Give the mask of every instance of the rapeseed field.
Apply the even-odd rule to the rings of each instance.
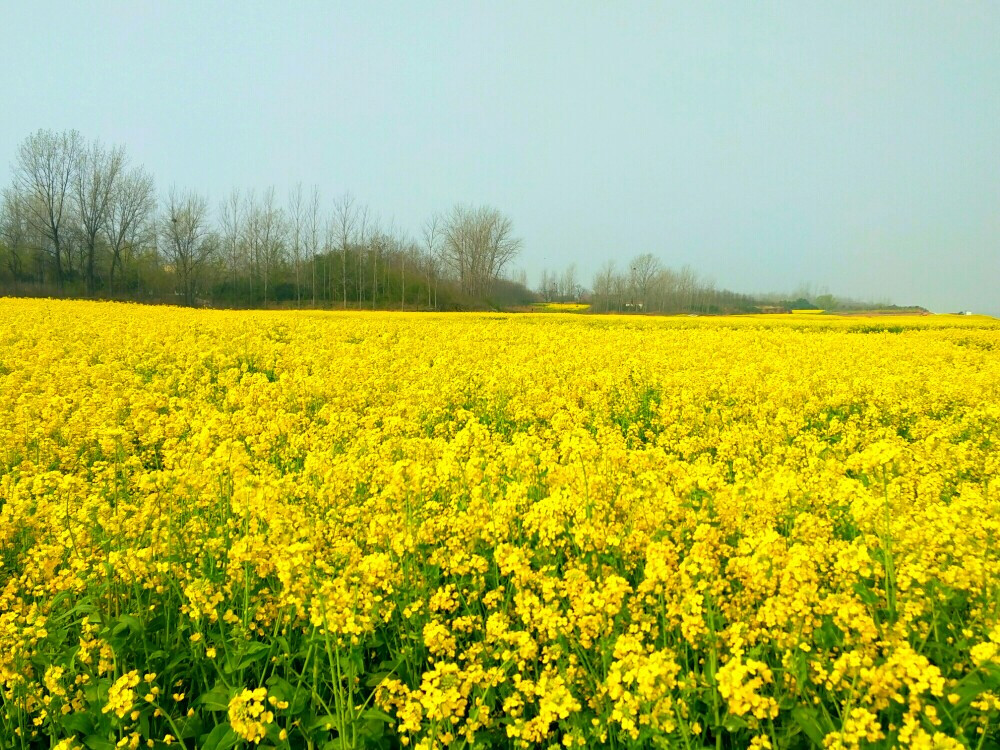
[[[104,303],[0,299],[0,747],[113,748],[351,747],[996,748],[1000,741],[1000,325],[973,317],[845,318],[817,315],[709,319],[538,315],[199,311]]]

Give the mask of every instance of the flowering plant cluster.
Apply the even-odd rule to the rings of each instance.
[[[501,315],[198,311],[116,304],[0,299],[0,735],[8,745],[61,748],[402,747],[926,748],[997,747],[1000,738],[1000,324],[976,317],[893,318],[892,324],[828,316],[654,319],[549,314]]]

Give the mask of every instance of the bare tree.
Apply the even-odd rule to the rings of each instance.
[[[383,254],[383,287],[387,303],[391,294],[390,283],[392,267],[398,267],[400,274],[401,311],[405,306],[406,271],[411,242],[406,235],[399,227],[394,219],[389,221],[388,225],[382,235],[381,247]]]
[[[358,249],[356,253],[357,259],[357,279],[358,305],[360,309],[363,299],[365,275],[363,265],[365,252],[371,253],[372,239],[378,235],[378,219],[370,212],[368,207],[363,205],[357,211],[357,236],[356,244]]]
[[[699,281],[696,273],[690,266],[686,265],[680,269],[679,275],[679,291],[682,297],[682,303],[685,308],[690,309],[694,308],[695,297],[698,287]]]
[[[180,282],[185,304],[193,307],[196,298],[195,294],[200,274],[216,253],[217,241],[209,229],[207,199],[192,191],[181,193],[171,188],[165,213],[160,226],[161,247]]]
[[[79,164],[79,156],[83,147],[80,134],[75,130],[59,133],[47,130],[39,130],[24,141],[19,147],[14,165],[14,180],[22,195],[28,199],[29,221],[33,227],[48,243],[48,250],[54,258],[57,282],[61,291],[64,285],[64,243],[74,175]]]
[[[289,210],[288,214],[290,235],[290,247],[294,269],[297,305],[301,308],[301,281],[300,274],[304,240],[306,216],[306,208],[303,197],[302,185],[300,181],[290,192],[289,199]]]
[[[593,292],[595,300],[604,312],[608,312],[611,307],[615,276],[616,274],[614,261],[609,260],[605,263],[594,277],[593,286]]]
[[[124,149],[120,147],[108,149],[96,140],[79,153],[79,164],[75,171],[74,188],[75,205],[85,258],[85,273],[87,293],[92,296],[96,290],[96,255],[98,238],[104,231],[109,218],[111,201],[126,160]]]
[[[284,212],[275,204],[275,192],[272,186],[265,190],[260,208],[261,212],[259,225],[260,252],[263,269],[263,285],[264,305],[267,305],[268,288],[272,270],[280,263],[284,248],[285,232],[285,225]]]
[[[630,266],[630,281],[636,298],[632,303],[637,303],[644,308],[648,305],[651,285],[660,268],[659,260],[649,252],[635,257]]]
[[[141,167],[136,167],[122,173],[116,181],[108,206],[108,217],[104,227],[105,236],[111,253],[111,261],[109,271],[109,291],[114,292],[114,282],[116,269],[124,279],[127,265],[133,256],[136,245],[150,234],[150,225],[156,202],[153,178]]]
[[[251,299],[253,299],[253,285],[255,277],[260,276],[264,306],[268,300],[268,294],[273,282],[273,272],[281,261],[284,251],[286,235],[286,225],[284,211],[276,205],[274,187],[268,187],[259,200],[253,190],[247,193],[243,226],[250,271]]]
[[[443,222],[439,214],[435,213],[425,223],[422,230],[423,243],[426,254],[425,259],[427,279],[428,307],[437,308],[437,301],[436,297],[440,255],[442,250],[443,230]],[[433,289],[433,301],[432,298],[432,287]]]
[[[321,208],[320,199],[320,194],[318,186],[314,185],[310,194],[309,202],[306,208],[306,244],[309,255],[312,274],[312,300],[314,309],[316,305],[316,269],[317,255],[319,251],[320,231],[320,212]]]
[[[552,286],[553,288],[552,275],[548,269],[542,269],[539,285],[539,292],[546,303],[552,301]]]
[[[495,209],[485,206],[474,208],[459,205],[454,208],[444,229],[444,247],[446,260],[458,278],[462,291],[477,299],[487,296],[506,265],[516,257],[521,247],[520,240],[513,237],[511,220]]]
[[[561,297],[565,301],[575,301],[579,295],[579,286],[577,282],[577,272],[575,263],[571,263],[564,271],[559,285]]]
[[[12,276],[15,291],[23,271],[23,255],[27,245],[30,229],[28,221],[28,210],[24,198],[15,190],[11,188],[4,188],[0,205],[0,240],[6,248],[6,264]]]
[[[324,223],[323,255],[326,261],[323,265],[323,271],[324,277],[321,281],[324,298],[329,298],[331,308],[336,298],[334,293],[333,266],[333,255],[337,246],[336,233],[336,224],[334,216],[328,216]]]
[[[232,300],[235,305],[237,298],[239,273],[243,268],[246,261],[244,250],[245,246],[244,209],[243,202],[238,188],[234,188],[220,207],[220,220],[221,234],[220,241],[223,258],[226,268],[231,275],[232,291]]]
[[[348,293],[347,268],[347,255],[349,246],[354,236],[359,219],[358,209],[355,205],[355,200],[350,193],[345,193],[334,202],[333,233],[341,251],[342,263],[342,276],[341,281],[343,297],[343,308],[347,308]],[[360,290],[359,292],[359,306],[360,304]]]
[[[371,230],[370,240],[368,244],[369,250],[369,256],[372,261],[372,278],[371,303],[373,311],[376,306],[377,293],[378,287],[378,260],[380,253],[386,246],[387,236],[375,222]]]
[[[249,295],[251,304],[255,303],[254,282],[259,271],[260,261],[260,235],[261,211],[258,206],[255,191],[251,189],[247,192],[244,202],[243,233],[248,273]]]
[[[559,301],[563,294],[563,280],[558,272],[543,269],[541,275],[539,290],[545,302]]]
[[[401,309],[405,309],[406,295],[406,270],[408,261],[414,269],[414,275],[419,274],[420,247],[413,241],[404,237],[401,241],[400,253],[402,266],[401,281]],[[419,305],[419,296],[417,300],[414,304]]]

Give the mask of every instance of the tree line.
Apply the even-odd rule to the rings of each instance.
[[[0,291],[16,294],[37,294],[247,307],[287,305],[353,308],[450,309],[496,304],[527,304],[535,297],[522,285],[504,277],[522,247],[509,218],[493,207],[457,205],[448,212],[429,217],[416,239],[392,224],[385,224],[367,207],[346,193],[327,205],[316,187],[307,190],[298,184],[280,198],[273,186],[262,191],[234,189],[213,211],[208,198],[197,190],[172,188],[161,199],[152,176],[142,165],[132,163],[125,148],[86,140],[76,131],[38,130],[18,146],[12,166],[13,183],[3,189],[0,204]]]
[[[13,182],[0,193],[0,294],[89,297],[232,307],[304,306],[334,308],[460,309],[526,307],[535,301],[588,302],[594,312],[674,314],[753,313],[816,306],[825,309],[862,309],[873,305],[804,290],[796,295],[747,295],[720,288],[688,267],[670,268],[652,253],[640,253],[621,268],[609,260],[585,287],[574,263],[559,272],[543,270],[538,288],[530,290],[525,272],[511,270],[522,248],[509,217],[493,207],[459,205],[428,218],[416,237],[381,219],[348,192],[327,203],[317,187],[305,189],[300,183],[280,197],[273,186],[260,191],[233,189],[214,209],[204,193],[172,187],[161,197],[152,176],[141,164],[134,164],[123,146],[85,140],[77,131],[38,130],[18,145],[12,165]]]
[[[640,253],[620,269],[614,261],[606,261],[594,276],[589,290],[580,283],[576,265],[572,263],[560,272],[544,269],[537,293],[544,302],[589,302],[594,313],[691,314],[744,314],[788,312],[792,310],[815,309],[836,312],[852,312],[870,310],[924,312],[923,308],[915,306],[900,307],[887,300],[859,300],[830,294],[826,288],[815,290],[810,284],[802,285],[791,294],[771,293],[751,295],[718,288],[713,280],[701,276],[688,265],[672,269],[651,253]]]
[[[725,313],[729,314],[759,312],[759,302],[752,296],[716,288],[714,281],[702,278],[687,265],[677,270],[668,267],[652,253],[641,253],[620,270],[614,261],[607,261],[594,276],[589,291],[580,282],[575,264],[571,264],[561,272],[543,271],[538,292],[545,302],[568,302],[586,299],[595,312],[672,314],[689,313],[712,314]]]

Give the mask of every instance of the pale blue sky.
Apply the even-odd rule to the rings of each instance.
[[[275,185],[282,195],[295,181],[319,185],[328,203],[346,189],[414,235],[427,215],[460,202],[489,203],[510,214],[525,245],[520,263],[531,275],[575,261],[586,282],[603,260],[653,251],[671,266],[688,263],[723,286],[744,291],[791,290],[805,282],[836,292],[920,304],[942,311],[964,308],[1000,314],[1000,2],[658,3],[591,2],[389,3],[30,2],[1,0],[0,184],[7,184],[16,143],[38,128],[76,128],[86,136],[123,144],[155,174],[161,192],[172,184],[203,190],[215,205],[230,188]]]

